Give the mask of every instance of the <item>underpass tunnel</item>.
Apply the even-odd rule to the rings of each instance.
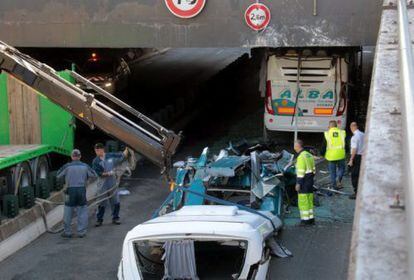
[[[218,134],[224,132],[220,128],[240,114],[245,106],[240,106],[240,102],[252,105],[256,109],[262,106],[257,86],[258,82],[257,75],[259,67],[260,56],[245,48],[234,48],[220,49],[216,48],[190,49],[147,49],[129,50],[107,49],[22,49],[22,51],[50,65],[57,70],[70,69],[74,70],[105,89],[105,84],[109,83],[108,76],[112,77],[111,82],[115,85],[115,89],[112,93],[133,107],[164,126],[177,132],[182,130],[186,140],[193,139],[192,135],[197,135],[197,138],[214,133]],[[85,154],[87,158],[93,157],[92,142],[104,142],[111,137],[97,130],[91,131],[89,127],[78,121],[76,135],[76,146],[86,151]],[[128,65],[128,71],[122,76],[117,71],[120,61],[125,61]],[[245,92],[248,98],[242,98]],[[96,64],[95,68],[87,66]],[[131,53],[136,56],[131,59]]]
[[[21,49],[27,53],[59,70],[71,68],[118,97],[133,107],[164,126],[177,132],[182,131],[184,136],[183,146],[198,147],[208,146],[213,139],[223,139],[221,145],[226,145],[225,141],[247,139],[258,141],[263,139],[265,103],[268,57],[274,55],[284,55],[294,52],[309,55],[347,55],[348,63],[352,64],[349,68],[348,121],[357,121],[363,126],[367,109],[373,54],[373,48],[349,48],[200,48],[156,49],[152,48],[138,49]],[[92,144],[96,142],[104,142],[112,138],[97,130],[92,131],[84,124],[77,122],[76,146],[84,150],[87,158],[91,158],[93,154]],[[293,139],[292,133],[283,133],[275,136],[277,142],[288,143]],[[304,137],[319,143],[321,134],[314,135],[307,133]]]

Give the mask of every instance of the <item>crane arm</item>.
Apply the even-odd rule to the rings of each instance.
[[[53,102],[61,107],[92,128],[97,127],[108,134],[121,141],[160,167],[164,173],[171,167],[171,158],[174,154],[181,140],[181,136],[163,127],[114,96],[89,81],[75,72],[69,72],[78,83],[86,85],[91,92],[87,92],[58,76],[54,69],[20,52],[16,49],[0,41],[0,70],[6,72],[19,80],[23,83],[33,88]],[[135,121],[130,119],[135,117]]]

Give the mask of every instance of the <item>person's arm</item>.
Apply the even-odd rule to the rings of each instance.
[[[115,164],[120,164],[123,160],[127,158],[128,154],[128,150],[126,148],[123,152],[109,153],[106,154],[106,158],[110,158],[114,160]]]
[[[348,163],[349,166],[353,166],[353,164],[355,157],[357,153],[357,144],[356,137],[352,137],[351,140],[351,155],[350,159]]]
[[[88,173],[87,174],[88,178],[92,178],[94,179],[98,177],[98,175],[92,168],[88,166],[88,171],[87,171]]]
[[[98,175],[96,176],[105,176],[104,174],[104,170],[102,166],[100,165],[99,160],[98,158],[95,158],[92,163],[92,167],[93,171]]]
[[[124,148],[126,149],[122,152],[123,154],[123,158],[128,158],[129,154],[129,149],[128,148]]]
[[[66,176],[67,170],[67,164],[66,164],[60,168],[57,172],[56,177],[57,179],[61,179],[62,177]]]
[[[298,157],[296,167],[296,184],[295,188],[298,192],[303,184],[304,178],[306,171],[306,165],[304,160]]]

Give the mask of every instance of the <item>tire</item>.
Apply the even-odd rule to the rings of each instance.
[[[48,156],[42,156],[36,159],[35,159],[34,163],[33,176],[34,174],[33,182],[34,182],[38,179],[47,179],[49,175],[49,161],[47,157]]]
[[[20,188],[25,187],[33,186],[33,176],[32,171],[30,165],[28,161],[26,161],[20,163],[13,168],[13,194],[17,194]]]

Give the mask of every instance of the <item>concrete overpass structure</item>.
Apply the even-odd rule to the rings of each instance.
[[[252,31],[245,22],[244,14],[248,6],[254,2],[250,0],[207,0],[205,7],[199,15],[190,19],[182,19],[175,16],[168,10],[164,0],[92,0],[88,1],[44,0],[7,0],[0,2],[0,28],[1,40],[18,47],[109,47],[113,48],[162,47],[250,47],[265,46],[272,47],[295,46],[356,46],[375,45],[381,12],[381,1],[373,0],[276,0],[261,0],[271,9],[272,19],[268,27],[262,32]]]
[[[410,251],[407,245],[408,236],[406,212],[402,209],[390,207],[398,194],[403,201],[408,191],[403,187],[412,183],[404,175],[404,168],[408,166],[401,161],[403,155],[409,153],[405,148],[405,136],[408,130],[403,120],[407,117],[402,109],[403,99],[400,95],[399,50],[397,0],[385,0],[384,4],[376,0],[261,0],[271,8],[272,21],[263,32],[252,31],[244,22],[244,11],[254,1],[244,0],[208,0],[204,10],[193,19],[181,19],[174,16],[167,8],[163,0],[92,0],[88,1],[42,0],[9,0],[0,2],[0,39],[18,47],[76,47],[135,48],[140,47],[171,48],[234,48],[320,46],[332,47],[376,45],[380,23],[382,15],[372,87],[367,129],[367,152],[362,169],[355,221],[349,279],[407,279],[409,275]],[[154,65],[148,68],[158,72],[163,68],[162,62],[154,58]],[[182,54],[175,50],[169,53],[175,58]],[[141,67],[142,74],[150,75],[147,67]],[[414,18],[414,11],[410,5],[409,17]],[[228,50],[236,59],[239,54],[233,50]],[[160,59],[168,60],[167,56]],[[188,64],[194,64],[190,59]]]
[[[414,63],[412,49],[414,30],[412,23],[414,16],[413,2],[409,0],[385,0],[383,4],[383,10],[377,45],[366,127],[365,154],[362,162],[359,191],[355,214],[349,273],[349,279],[413,279],[414,273],[412,262],[414,254],[413,245],[414,236],[413,225],[413,177],[414,155],[413,146],[414,86],[413,82],[414,72]]]

